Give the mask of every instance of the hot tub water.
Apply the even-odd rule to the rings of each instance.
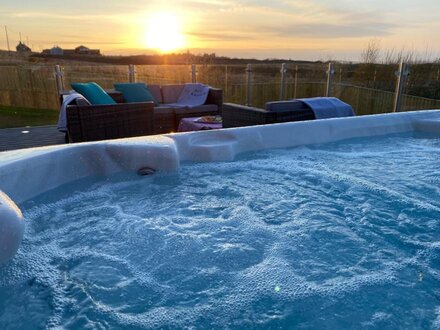
[[[23,244],[13,262],[0,268],[0,328],[13,327],[116,327],[139,328],[152,327],[241,328],[296,327],[333,328],[356,327],[439,327],[440,321],[440,139],[434,136],[405,134],[284,150],[277,150],[248,154],[234,162],[183,165],[179,175],[138,177],[134,174],[111,177],[104,181],[92,180],[60,188],[21,205],[28,223]]]

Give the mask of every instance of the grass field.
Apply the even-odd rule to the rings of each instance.
[[[32,126],[53,125],[57,123],[58,117],[58,111],[49,109],[35,109],[29,108],[17,107],[1,106],[0,104],[0,128],[6,128],[19,127]]]

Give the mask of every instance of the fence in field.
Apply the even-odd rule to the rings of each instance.
[[[57,92],[61,80],[64,88],[69,89],[71,82],[95,81],[103,87],[109,89],[113,88],[113,83],[118,82],[137,81],[149,84],[171,84],[195,81],[224,89],[224,101],[263,107],[265,102],[282,99],[301,98],[330,95],[337,97],[353,106],[358,115],[392,112],[396,104],[396,91],[400,98],[399,110],[404,111],[424,109],[440,109],[440,83],[437,67],[412,67],[414,74],[407,76],[396,66],[366,65],[362,67],[350,65],[307,64],[297,65],[254,64],[254,65],[142,65],[137,66],[111,65],[68,65],[61,67],[57,75],[53,66],[43,65],[0,66],[0,105],[34,108],[57,109],[59,106]],[[431,97],[422,97],[428,93]],[[400,79],[400,87],[396,85]]]

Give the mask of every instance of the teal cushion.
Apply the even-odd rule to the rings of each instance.
[[[128,103],[137,102],[146,102],[153,101],[157,106],[157,102],[153,95],[149,90],[146,84],[142,83],[115,83],[114,85],[115,89],[123,94],[124,101]]]
[[[74,90],[85,97],[92,105],[112,104],[116,104],[116,102],[97,84],[93,82],[88,83],[72,83],[71,85]]]

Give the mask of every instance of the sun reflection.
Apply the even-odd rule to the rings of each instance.
[[[156,49],[162,52],[169,52],[184,47],[185,43],[185,39],[183,34],[181,21],[178,15],[170,12],[161,12],[152,15],[148,20],[145,37],[145,43],[147,47]]]

